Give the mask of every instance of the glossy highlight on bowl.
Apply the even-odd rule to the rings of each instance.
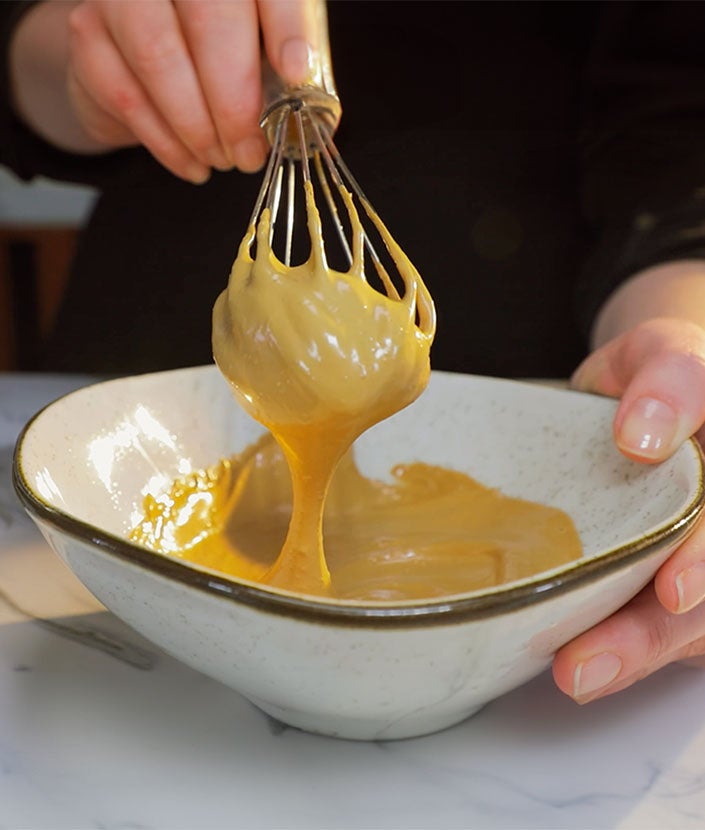
[[[75,392],[46,407],[28,423],[17,443],[13,475],[18,496],[53,548],[106,607],[170,654],[232,687],[275,718],[314,732],[356,739],[400,738],[432,732],[462,720],[490,700],[541,673],[558,647],[617,609],[646,584],[677,544],[689,533],[703,508],[702,456],[695,441],[687,442],[672,459],[656,467],[642,467],[622,457],[612,445],[611,422],[616,402],[595,396],[504,380],[434,372],[427,392],[411,407],[370,430],[356,444],[356,458],[364,474],[384,479],[395,464],[417,460],[455,468],[507,493],[560,507],[571,516],[583,540],[584,556],[575,563],[495,588],[420,602],[370,603],[315,599],[232,579],[134,545],[127,539],[148,483],[152,488],[239,451],[260,436],[263,429],[237,407],[224,380],[212,366],[107,381]]]

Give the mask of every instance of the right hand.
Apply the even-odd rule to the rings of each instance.
[[[259,169],[266,159],[267,145],[258,123],[262,107],[260,52],[260,27],[270,63],[286,82],[297,84],[307,79],[312,54],[316,50],[315,0],[98,0],[80,0],[69,13],[68,95],[81,127],[100,150],[143,144],[171,173],[193,182],[205,182],[212,168],[223,170],[235,167],[248,173]]]

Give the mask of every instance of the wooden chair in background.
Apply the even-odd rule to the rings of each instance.
[[[66,285],[70,263],[76,246],[79,230],[77,226],[23,225],[0,225],[0,371],[17,370],[30,371],[37,368],[40,347],[51,329]]]

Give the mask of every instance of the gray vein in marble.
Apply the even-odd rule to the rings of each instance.
[[[402,760],[410,767],[417,767],[411,775],[417,776],[422,775],[450,799],[471,805],[473,810],[492,816],[496,811],[499,800],[512,803],[512,812],[522,814],[532,806],[550,809],[560,815],[572,808],[594,807],[611,803],[632,804],[651,791],[662,772],[659,766],[646,761],[642,781],[636,786],[626,789],[608,791],[603,789],[581,792],[558,798],[523,785],[520,778],[511,778],[471,767],[461,770],[442,764],[435,760],[433,766],[416,763],[408,756]],[[397,762],[401,761],[403,756],[403,746],[396,742],[377,742],[376,746],[392,755],[398,755]],[[515,798],[507,797],[511,793]],[[469,781],[472,786],[468,789]]]
[[[121,638],[94,627],[81,624],[69,624],[43,618],[37,617],[25,610],[0,587],[0,600],[6,604],[15,611],[43,629],[61,637],[99,651],[141,670],[152,670],[157,662],[156,654],[139,647]]]
[[[677,775],[672,772],[668,781],[668,789],[664,789],[660,794],[660,797],[666,799],[678,799],[684,796],[690,796],[699,793],[705,792],[705,774],[694,776],[688,770]]]

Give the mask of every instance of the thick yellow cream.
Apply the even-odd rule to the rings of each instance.
[[[325,553],[331,583],[306,591],[326,597],[384,602],[445,596],[501,585],[569,562],[581,556],[581,542],[570,518],[560,510],[503,495],[461,473],[420,463],[396,466],[390,482],[371,480],[360,474],[351,452],[342,457],[328,491],[324,517]],[[147,496],[144,521],[132,532],[134,540],[151,548],[241,579],[265,583],[281,550],[292,513],[292,486],[282,451],[269,434],[241,454],[220,462],[212,468],[176,481],[170,491],[158,497]],[[285,587],[295,591],[303,589],[293,575]]]
[[[426,387],[430,371],[429,352],[435,329],[434,304],[420,277],[369,205],[365,205],[400,274],[404,290],[397,292],[385,271],[377,273],[388,293],[377,292],[365,279],[363,229],[349,193],[341,188],[353,231],[352,264],[345,274],[328,267],[312,186],[305,184],[311,252],[308,261],[290,268],[271,251],[271,216],[265,208],[256,228],[251,226],[241,244],[226,289],[217,300],[213,314],[213,348],[216,361],[244,409],[271,432],[241,454],[174,482],[169,492],[145,500],[145,517],[131,534],[134,540],[151,548],[239,578],[317,596],[376,601],[420,599],[460,593],[515,580],[575,559],[581,554],[580,541],[569,517],[554,509],[503,496],[460,473],[420,463],[397,466],[391,482],[370,481],[359,473],[349,448],[365,429],[410,404]]]
[[[403,280],[404,290],[399,297],[385,272],[381,275],[389,288],[389,297],[373,288],[367,281],[364,269],[364,239],[362,225],[349,193],[341,187],[353,231],[352,262],[348,273],[335,272],[327,264],[319,216],[310,183],[305,184],[305,193],[311,249],[309,259],[301,265],[287,267],[272,253],[269,211],[265,209],[256,228],[250,228],[239,249],[226,290],[219,296],[213,311],[213,347],[215,359],[244,409],[272,432],[287,458],[293,485],[293,510],[289,531],[278,559],[262,579],[270,584],[318,593],[329,588],[330,576],[323,549],[322,516],[328,485],[338,462],[362,431],[413,402],[426,386],[430,372],[429,351],[435,331],[435,312],[432,300],[419,275],[373,211],[367,212],[377,227]],[[250,253],[256,235],[256,258]]]

